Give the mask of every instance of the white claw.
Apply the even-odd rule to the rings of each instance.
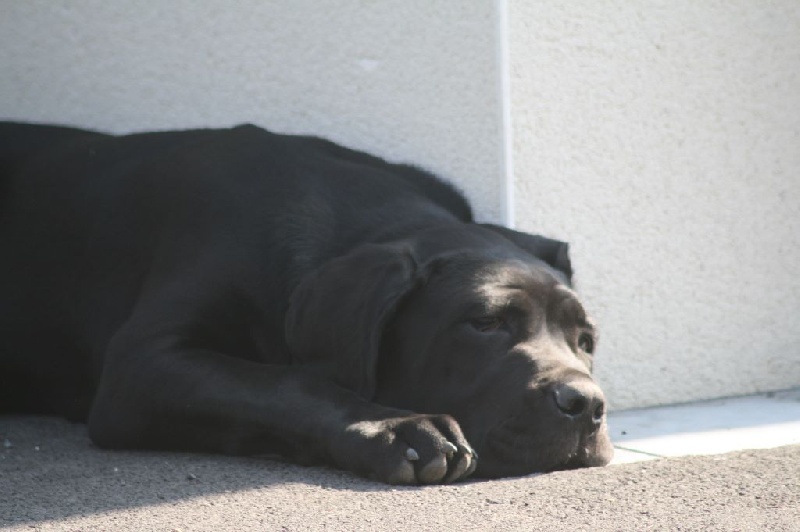
[[[415,449],[411,448],[408,448],[406,452],[406,458],[410,461],[416,461],[420,458],[418,454]]]

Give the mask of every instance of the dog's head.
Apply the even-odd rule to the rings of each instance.
[[[304,279],[293,295],[287,321],[287,338],[294,357],[374,402],[422,413],[445,413],[453,415],[480,456],[477,475],[491,477],[508,476],[609,463],[612,451],[606,428],[604,396],[590,375],[598,331],[570,285],[571,268],[565,243],[494,226],[460,225],[424,232],[411,241],[381,245],[368,245],[331,262]]]

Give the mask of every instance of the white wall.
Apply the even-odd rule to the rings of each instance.
[[[481,219],[502,219],[504,193],[496,186],[503,172],[497,63],[498,27],[494,0],[368,0],[129,0],[122,2],[103,0],[0,0],[0,118],[53,121],[118,131],[229,125],[248,121],[277,131],[314,133],[397,160],[410,161],[456,179],[471,195]]]
[[[529,230],[540,230],[572,240],[579,286],[602,325],[597,373],[615,407],[631,407],[800,386],[800,3],[795,0],[742,0],[602,1],[512,0],[510,11],[511,86],[518,227]]]

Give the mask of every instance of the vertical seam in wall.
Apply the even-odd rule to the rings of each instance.
[[[512,229],[515,225],[514,184],[513,149],[510,88],[509,45],[509,0],[495,0],[497,26],[496,39],[498,70],[498,85],[500,114],[499,118],[500,124],[501,189],[503,209],[502,214],[504,224]]]

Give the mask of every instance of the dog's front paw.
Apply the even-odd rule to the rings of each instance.
[[[411,415],[375,421],[361,421],[349,425],[334,444],[333,453],[337,465],[365,477],[393,484],[426,484],[454,482],[466,478],[475,471],[478,457],[469,445],[456,421],[448,415]]]

